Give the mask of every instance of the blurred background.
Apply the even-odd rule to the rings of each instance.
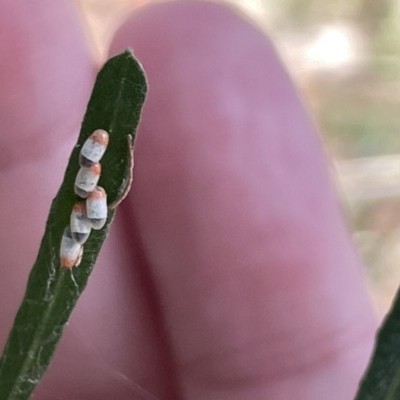
[[[400,17],[400,0],[225,0],[246,14],[271,37],[321,134],[328,153],[333,159],[332,174],[356,245],[366,267],[367,285],[378,317],[382,318],[389,308],[400,281]],[[73,0],[80,15],[93,56],[98,62],[104,58],[113,33],[135,7],[138,7],[152,0]]]

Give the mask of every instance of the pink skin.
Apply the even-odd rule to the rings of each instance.
[[[275,53],[263,35],[231,11],[208,3],[182,2],[150,6],[136,13],[116,34],[111,54],[131,45],[147,71],[150,88],[135,150],[135,167],[132,193],[120,208],[93,275],[74,312],[51,365],[32,398],[40,400],[84,400],[123,399],[202,400],[270,399],[275,400],[352,399],[370,354],[375,325],[363,285],[362,268],[352,246],[327,171],[327,163],[317,135]],[[0,141],[0,190],[4,204],[0,209],[1,276],[0,285],[0,341],[2,346],[24,289],[27,274],[36,255],[50,201],[57,189],[82,116],[93,79],[91,66],[74,13],[67,3],[44,0],[36,4],[21,0],[0,0],[0,50],[4,56],[0,65],[0,115],[2,126]]]

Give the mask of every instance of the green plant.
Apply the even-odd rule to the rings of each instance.
[[[64,328],[77,301],[85,287],[111,223],[115,214],[114,206],[110,208],[106,224],[101,230],[93,231],[84,246],[83,256],[79,267],[67,268],[60,267],[59,256],[60,241],[65,227],[69,222],[71,209],[77,198],[73,190],[75,178],[79,168],[78,160],[80,148],[89,135],[96,129],[100,128],[109,132],[109,144],[105,155],[102,160],[102,171],[100,182],[108,194],[108,203],[117,205],[130,183],[132,146],[146,92],[146,82],[143,70],[130,51],[126,51],[108,60],[98,74],[82,125],[77,144],[72,151],[61,187],[52,203],[45,230],[36,261],[30,274],[24,298],[17,314],[0,362],[0,400],[28,399],[48,365]]]
[[[359,390],[356,396],[355,400],[398,400],[400,397],[400,297],[397,295],[391,310],[387,316],[378,333],[376,340],[375,349],[369,366],[360,384]]]

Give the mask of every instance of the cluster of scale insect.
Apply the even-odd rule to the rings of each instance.
[[[74,191],[82,200],[76,202],[73,206],[70,219],[70,223],[64,230],[61,241],[60,252],[60,260],[61,266],[69,268],[79,265],[83,250],[83,245],[89,237],[91,230],[93,229],[97,230],[102,228],[106,222],[107,216],[107,195],[104,189],[97,185],[101,172],[101,168],[100,161],[106,150],[108,144],[109,136],[107,132],[101,129],[96,129],[89,137],[82,146],[79,157],[79,163],[80,167],[75,180]]]

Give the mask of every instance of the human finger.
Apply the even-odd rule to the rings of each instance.
[[[189,399],[280,398],[351,398],[370,352],[374,323],[362,282],[361,266],[350,241],[329,177],[320,141],[272,47],[259,31],[227,9],[213,4],[196,2],[177,2],[152,6],[137,13],[118,33],[112,47],[114,53],[130,44],[144,65],[149,81],[149,91],[137,141],[133,193],[129,203],[134,220],[126,220],[127,227],[133,226],[141,241],[143,259],[154,280],[176,369],[175,373],[184,397]]]

